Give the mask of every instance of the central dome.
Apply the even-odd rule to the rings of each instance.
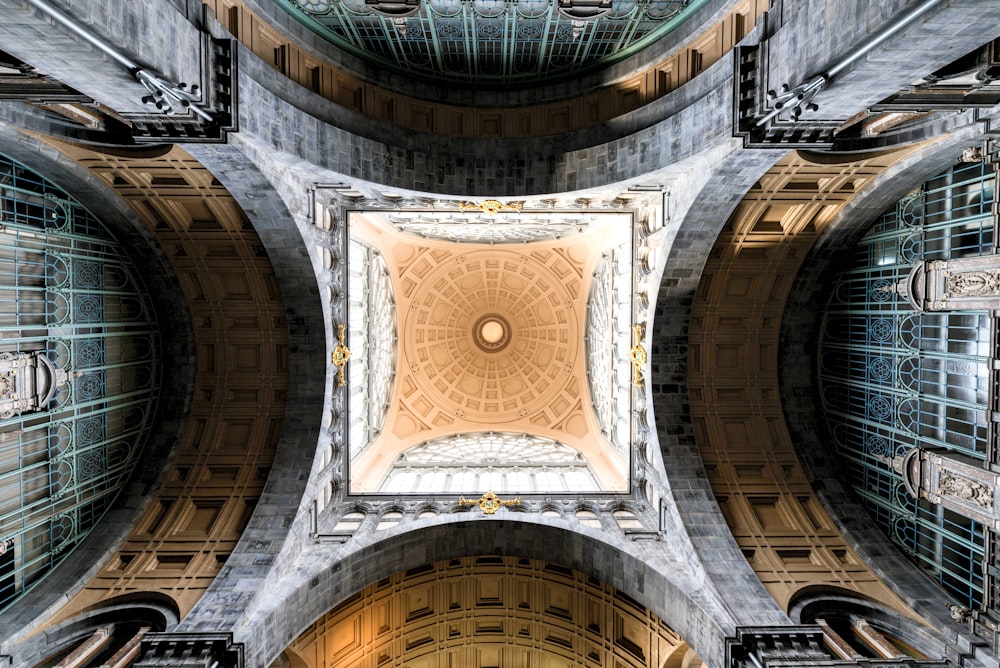
[[[487,352],[497,352],[503,349],[510,341],[510,325],[503,317],[495,314],[490,314],[481,317],[477,322],[472,332],[476,345],[481,349]]]
[[[564,490],[627,491],[630,429],[606,428],[617,440],[611,443],[602,426],[615,421],[596,413],[589,389],[593,361],[602,393],[630,397],[629,374],[605,373],[603,360],[628,354],[629,310],[613,314],[625,332],[607,336],[615,324],[588,318],[588,312],[605,311],[611,302],[629,304],[610,288],[617,281],[630,291],[631,214],[521,213],[497,216],[461,211],[369,211],[353,213],[348,220],[353,256],[349,287],[353,309],[351,388],[353,413],[370,419],[353,430],[350,486],[354,493],[405,493],[447,489],[463,493],[484,488],[518,492]],[[396,365],[376,372],[373,367],[391,359]],[[623,393],[609,388],[620,379]],[[612,264],[624,273],[610,276]],[[373,418],[372,407],[385,409]]]
[[[427,273],[420,297],[412,301],[403,318],[404,357],[410,362],[413,380],[437,406],[458,418],[489,423],[526,417],[543,409],[570,381],[578,351],[578,332],[581,315],[574,310],[574,296],[559,275],[567,270],[555,252],[524,254],[508,250],[486,250],[466,253],[442,254],[438,263]]]

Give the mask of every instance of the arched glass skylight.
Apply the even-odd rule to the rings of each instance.
[[[328,41],[365,59],[404,74],[452,82],[509,84],[565,78],[621,59],[655,42],[683,23],[707,0],[562,0],[558,2],[547,0],[368,0],[276,0],[292,16]]]
[[[413,447],[398,457],[382,484],[380,491],[414,492],[477,493],[483,490],[524,493],[593,491],[599,489],[596,478],[581,454],[573,448],[550,439],[526,434],[488,433],[464,434],[431,440]]]
[[[65,558],[94,528],[124,485],[141,454],[152,422],[159,385],[158,332],[154,313],[134,266],[108,231],[80,204],[40,175],[0,155],[0,609],[10,604]]]
[[[903,457],[915,448],[937,448],[982,460],[991,453],[989,391],[992,379],[995,320],[988,311],[915,312],[908,299],[892,288],[920,261],[947,260],[995,253],[992,208],[996,184],[992,167],[976,163],[959,165],[924,184],[880,217],[854,248],[849,267],[839,274],[824,314],[819,366],[821,398],[836,448],[846,462],[855,492],[886,534],[968,607],[975,609],[983,602],[983,562],[987,544],[983,526],[946,508],[907,494],[899,469]]]

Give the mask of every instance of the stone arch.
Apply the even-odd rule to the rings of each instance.
[[[301,579],[294,591],[287,592],[285,600],[298,602],[293,607],[275,599],[252,611],[236,634],[236,641],[247,643],[247,655],[258,654],[267,664],[317,619],[369,585],[391,575],[449,559],[481,555],[507,556],[541,560],[575,570],[606,583],[655,613],[711,665],[722,664],[723,639],[733,633],[736,622],[718,594],[698,583],[699,577],[684,566],[672,561],[656,542],[631,542],[596,531],[572,527],[566,521],[522,515],[512,518],[482,518],[459,514],[411,523],[385,532],[385,537],[374,541],[352,541],[340,554]],[[275,624],[274,637],[262,638],[252,630],[260,623]]]
[[[188,147],[191,153],[230,193],[256,232],[273,268],[286,315],[288,339],[288,375],[296,380],[288,385],[286,407],[315,407],[315,410],[296,410],[294,416],[286,414],[264,493],[270,502],[258,504],[243,533],[243,538],[226,563],[240,565],[239,577],[233,577],[228,570],[221,571],[213,583],[213,588],[239,582],[246,588],[249,582],[261,583],[272,569],[275,557],[287,542],[305,541],[309,533],[309,514],[298,512],[308,499],[316,498],[321,483],[309,477],[313,466],[324,413],[329,411],[325,389],[328,361],[325,342],[332,339],[332,319],[324,314],[310,253],[288,207],[265,176],[232,144],[222,146],[194,145]],[[216,613],[196,605],[185,619],[197,621],[202,613],[213,619]],[[273,516],[298,517],[276,528],[271,520]],[[232,607],[236,616],[245,608],[243,601]],[[294,554],[297,550],[289,549],[284,554]]]
[[[24,652],[18,656],[23,665],[36,665],[47,659],[63,653],[87,639],[96,629],[110,625],[127,626],[128,630],[112,640],[124,644],[138,626],[148,626],[152,632],[160,632],[175,626],[179,617],[179,611],[175,602],[168,596],[152,593],[147,595],[122,595],[87,610],[35,636],[24,644]]]
[[[661,278],[654,306],[650,355],[653,419],[669,489],[662,492],[672,499],[684,527],[698,527],[698,532],[690,535],[695,552],[700,555],[710,578],[721,589],[737,593],[754,611],[741,620],[741,624],[783,623],[784,615],[753,575],[744,556],[735,542],[713,494],[695,436],[686,381],[688,374],[688,334],[694,296],[711,249],[733,210],[747,191],[781,154],[777,151],[743,152],[729,156],[710,178],[688,207],[662,267],[654,270]]]
[[[501,106],[496,95],[489,91],[452,86],[423,79],[418,81],[390,70],[381,72],[377,84],[383,91],[404,93],[419,99],[435,99],[446,100],[458,106],[479,107],[521,107],[535,103],[539,100],[570,99],[610,81],[618,81],[636,75],[646,68],[695,40],[737,4],[734,0],[712,0],[703,5],[696,14],[655,43],[622,61],[608,65],[597,72],[580,75],[570,80],[523,83],[515,90],[504,91]],[[297,21],[290,21],[280,7],[265,3],[253,2],[243,4],[242,11],[255,15],[255,20],[264,22],[283,40],[292,45],[300,45],[331,63],[335,63],[342,74],[367,79],[371,77],[365,72],[370,66],[354,53],[338,47]],[[228,27],[233,19],[219,12],[218,20]]]
[[[406,665],[443,664],[467,666],[544,665],[588,664],[638,668],[657,667],[673,659],[678,667],[683,656],[694,653],[686,642],[665,621],[627,595],[592,576],[544,560],[510,556],[482,555],[447,559],[394,574],[362,589],[312,624],[286,648],[282,656],[298,653],[313,666],[356,666],[393,660]]]
[[[263,116],[249,115],[240,119],[241,132],[234,143],[240,143],[244,132],[259,148],[279,159],[309,160],[317,167],[345,178],[380,184],[388,188],[469,197],[519,197],[588,190],[618,183],[648,181],[657,173],[694,156],[696,148],[730,140],[731,124],[728,113],[718,113],[714,101],[731,97],[733,59],[723,58],[699,75],[698,87],[684,86],[622,117],[623,123],[605,123],[592,128],[545,138],[512,139],[443,137],[424,132],[405,132],[397,146],[382,142],[378,138],[399,135],[390,124],[368,121],[362,124],[329,101],[314,95],[291,99],[283,77],[260,59],[248,57],[242,63],[241,94],[260,100],[260,107],[272,109]],[[489,155],[490,172],[479,175],[470,165],[470,156]],[[289,131],[276,135],[270,131],[268,118],[280,117]],[[671,137],[692,136],[691,141],[673,142]],[[573,165],[594,164],[594,169],[578,170]],[[703,90],[714,90],[714,95],[702,95]],[[471,170],[480,178],[467,178]]]
[[[930,658],[944,655],[945,649],[940,637],[929,627],[878,602],[844,589],[826,586],[804,588],[797,592],[790,605],[789,615],[793,621],[802,624],[814,624],[818,618],[842,617],[853,617],[862,618],[876,626],[880,631],[888,634]]]

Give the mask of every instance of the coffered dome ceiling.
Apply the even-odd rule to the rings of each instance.
[[[628,444],[614,443],[592,401],[589,358],[614,353],[587,348],[588,309],[608,307],[607,302],[589,298],[604,294],[609,272],[596,271],[614,249],[624,253],[623,267],[630,266],[631,225],[629,215],[605,214],[563,228],[563,238],[541,238],[525,243],[530,225],[510,230],[518,243],[463,243],[408,234],[409,224],[382,213],[366,212],[351,216],[352,255],[367,258],[365,271],[352,273],[351,300],[366,323],[351,322],[351,347],[369,358],[351,369],[352,410],[363,413],[372,403],[386,407],[376,417],[368,409],[365,434],[359,426],[352,438],[351,486],[355,492],[386,491],[386,479],[414,479],[389,473],[393,468],[423,466],[439,471],[445,462],[424,456],[429,444],[446,442],[464,468],[480,460],[495,491],[539,491],[558,477],[568,488],[582,485],[590,490],[627,490]],[[524,485],[526,468],[539,474],[550,482]],[[442,237],[453,236],[449,228],[462,223],[437,220]],[[617,342],[629,342],[629,319],[626,313]],[[374,304],[391,304],[379,321],[371,316]],[[498,467],[509,471],[510,486],[496,473]],[[378,359],[394,356],[394,372]],[[477,487],[449,490],[467,492],[484,491]],[[468,234],[476,225],[462,225]]]
[[[450,421],[451,416],[485,424],[507,422],[522,418],[548,426],[561,423],[579,402],[580,388],[573,375],[577,359],[579,317],[575,309],[581,293],[584,265],[551,248],[539,248],[530,253],[497,248],[465,252],[464,248],[431,250],[408,246],[402,264],[403,297],[410,297],[403,325],[403,351],[419,393],[436,407],[431,423]],[[581,248],[577,250],[583,260],[587,259]]]
[[[295,18],[333,44],[382,67],[433,80],[482,84],[514,84],[547,81],[570,76],[614,62],[645,48],[677,27],[706,2],[703,0],[413,0],[277,0]]]

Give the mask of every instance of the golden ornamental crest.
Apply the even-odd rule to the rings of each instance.
[[[331,354],[331,361],[337,367],[338,387],[343,387],[346,383],[344,369],[351,356],[351,352],[347,347],[345,342],[346,330],[346,326],[341,323],[338,328],[339,343]]]
[[[499,212],[504,211],[508,211],[521,212],[522,202],[509,203],[505,204],[493,199],[487,199],[478,204],[470,202],[461,203],[459,207],[461,211],[481,211],[489,215],[494,215]]]
[[[633,372],[633,384],[639,387],[642,383],[641,369],[647,364],[647,354],[644,348],[641,344],[641,335],[642,325],[634,325],[634,344],[629,353],[629,357],[632,364]]]
[[[460,497],[459,506],[469,506],[478,505],[484,514],[495,514],[499,508],[503,506],[520,505],[520,499],[516,498],[512,500],[501,500],[494,492],[490,491],[477,500],[471,500]]]

